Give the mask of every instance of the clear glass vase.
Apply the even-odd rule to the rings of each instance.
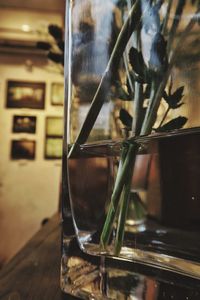
[[[81,250],[91,255],[107,256],[145,264],[169,270],[196,278],[200,278],[200,182],[200,102],[199,96],[200,62],[199,2],[195,1],[113,0],[76,0],[67,2],[66,51],[65,71],[67,91],[65,143],[64,159],[65,179],[69,194],[70,205],[75,233]],[[66,214],[64,202],[63,215],[65,220]]]

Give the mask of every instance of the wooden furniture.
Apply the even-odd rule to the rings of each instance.
[[[60,288],[60,253],[61,238],[60,217],[57,213],[48,223],[44,225],[41,229],[27,244],[9,263],[4,266],[0,273],[0,300],[56,300],[67,299],[67,300],[78,299],[67,295],[68,296],[62,294]]]

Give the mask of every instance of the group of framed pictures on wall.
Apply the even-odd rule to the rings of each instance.
[[[18,108],[39,109],[45,110],[45,82],[35,82],[17,81],[9,80],[7,83],[7,88],[6,107],[18,109]],[[57,159],[61,158],[62,154],[63,119],[62,117],[56,116],[48,116],[46,119],[45,144],[44,151],[44,159]],[[36,145],[36,141],[32,139],[13,139],[11,142],[11,159],[17,160],[22,159],[35,160]],[[37,117],[33,115],[26,115],[14,115],[12,123],[12,132],[15,133],[35,134],[37,125]],[[51,105],[63,105],[64,88],[62,83],[51,83]]]
[[[62,146],[63,126],[63,118],[59,117],[47,117],[46,120],[46,130],[45,149],[45,158],[48,159],[56,159],[61,158],[62,154]]]

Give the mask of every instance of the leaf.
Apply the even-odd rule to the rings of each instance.
[[[127,101],[131,101],[132,99],[131,95],[124,90],[120,82],[116,82],[115,87],[115,91],[114,95],[115,94],[114,96],[122,100]]]
[[[58,26],[53,24],[50,24],[48,27],[49,34],[52,35],[53,38],[58,41],[61,40],[62,40],[63,34],[61,27]]]
[[[50,50],[51,48],[51,44],[47,42],[42,41],[38,41],[40,42],[37,42],[36,47],[43,50]]]
[[[59,63],[64,64],[64,56],[61,54],[60,54],[50,51],[47,56],[49,59],[56,63]]]
[[[182,116],[180,116],[168,122],[162,126],[155,129],[156,132],[163,132],[173,130],[179,129],[183,127],[187,121],[187,118]]]
[[[64,41],[58,41],[58,43],[57,44],[59,49],[64,52],[64,48],[65,46]]]
[[[133,120],[132,116],[128,113],[128,111],[122,108],[120,109],[119,118],[120,120],[123,124],[124,125],[129,128],[133,127],[132,126],[132,122]]]
[[[166,91],[164,89],[163,95],[164,96],[162,96],[164,100],[168,103],[169,96],[168,95]]]
[[[135,73],[139,75],[139,76],[143,78],[144,72],[143,73],[144,66],[144,62],[143,57],[141,52],[137,52],[139,51],[133,47],[131,47],[129,53],[129,61],[131,65],[131,66]]]
[[[183,106],[183,101],[181,104],[180,102],[184,95],[183,96],[184,86],[182,86],[176,90],[173,94],[169,95],[167,95],[166,91],[164,91],[163,96],[164,100],[166,101],[170,108],[175,109],[181,106],[182,104]]]
[[[151,89],[151,85],[149,84],[148,83],[144,92],[144,99],[149,99],[150,97]]]
[[[183,96],[184,86],[182,86],[176,90],[172,95],[173,99],[174,97],[174,103],[176,101],[177,104],[181,99]]]

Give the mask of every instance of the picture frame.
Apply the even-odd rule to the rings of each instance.
[[[46,136],[49,137],[62,137],[63,135],[63,121],[64,123],[63,117],[55,116],[50,116],[46,117]]]
[[[13,118],[12,132],[15,133],[25,133],[34,134],[36,131],[36,123],[37,119],[36,116],[22,115],[14,115]]]
[[[11,143],[11,159],[14,160],[18,160],[22,159],[29,160],[34,160],[35,158],[36,142],[35,140],[21,139],[19,140],[12,140]]]
[[[64,104],[64,84],[59,82],[53,82],[51,85],[51,104],[54,106],[63,106]]]
[[[62,157],[63,139],[59,137],[47,137],[45,143],[45,158],[48,159],[61,159]]]
[[[40,109],[44,109],[45,105],[45,86],[46,86],[44,82],[18,81],[8,80],[7,83],[7,90],[6,107],[9,108],[23,108]]]

